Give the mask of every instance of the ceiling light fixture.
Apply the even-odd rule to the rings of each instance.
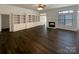
[[[47,6],[44,4],[38,4],[37,9],[38,10],[42,10]]]

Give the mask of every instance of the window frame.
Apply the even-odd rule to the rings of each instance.
[[[69,25],[66,25],[66,20],[68,20],[68,19],[65,18],[66,15],[68,14],[71,14],[72,15],[72,19],[71,20],[72,22],[71,23],[72,23],[72,25],[71,26],[73,26],[73,10],[69,10],[68,13],[66,13],[64,11],[59,11],[59,15],[58,15],[58,24],[62,24],[63,25],[69,26]],[[62,16],[63,15],[64,19],[63,20],[64,20],[64,23],[61,22],[60,20],[62,20],[62,19],[60,19],[60,14]],[[72,12],[71,12],[72,11]],[[70,19],[69,20],[70,20]]]

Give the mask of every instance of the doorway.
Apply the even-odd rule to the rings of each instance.
[[[42,13],[41,15],[40,13],[40,20],[42,25],[45,25],[46,28],[47,24],[47,17],[46,13]]]
[[[9,31],[10,29],[9,19],[9,15],[7,14],[2,14],[1,17],[1,21],[2,25],[1,23],[2,27],[1,25],[2,29],[1,27],[3,33],[3,31]]]

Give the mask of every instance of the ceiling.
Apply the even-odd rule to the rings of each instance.
[[[24,8],[30,9],[37,10],[37,4],[11,4],[11,5]],[[68,6],[75,5],[73,4],[45,4],[47,5],[45,9],[43,10],[47,10],[52,8],[56,8]]]

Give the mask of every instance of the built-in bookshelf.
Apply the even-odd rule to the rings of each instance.
[[[26,23],[26,19],[25,15],[20,15],[20,23]]]
[[[40,22],[39,16],[35,15],[28,15],[28,22]]]
[[[32,16],[30,15],[28,15],[28,22],[32,22]]]
[[[18,15],[14,15],[14,22],[15,24],[26,23],[26,15]],[[27,15],[28,16],[27,20],[28,19],[27,21],[30,23],[31,22],[40,22],[39,16],[35,15]]]
[[[34,23],[35,21],[35,15],[32,15],[32,19]]]
[[[20,15],[14,15],[14,23],[16,24],[20,24]]]
[[[36,22],[40,22],[39,16],[36,16]]]
[[[41,17],[37,16],[37,21],[40,22],[40,18]]]
[[[25,15],[14,15],[14,22],[15,24],[26,23],[26,19]]]
[[[28,15],[28,22],[38,22],[38,16],[34,15]]]

